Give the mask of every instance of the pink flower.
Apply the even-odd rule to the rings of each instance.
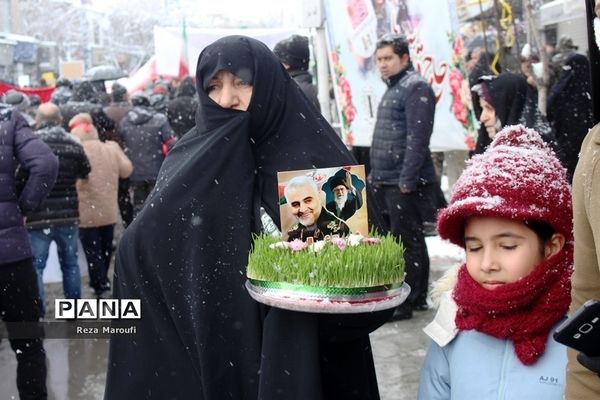
[[[472,100],[471,95],[471,93],[468,81],[466,79],[462,81],[462,83],[460,93],[460,97],[464,100],[465,104],[471,104]]]
[[[347,246],[345,239],[337,237],[335,237],[331,239],[331,244],[336,246],[337,247],[341,250],[344,250]]]
[[[292,241],[287,243],[287,246],[290,250],[295,251],[301,251],[308,247],[308,245],[306,243],[299,239],[295,239]]]
[[[460,93],[461,87],[464,79],[461,73],[457,70],[452,70],[452,71],[449,76],[449,82],[451,89],[453,93]]]
[[[467,123],[467,113],[464,105],[460,100],[460,98],[455,98],[455,101],[453,102],[452,109],[454,115],[459,122],[464,125]]]
[[[463,42],[461,37],[460,36],[456,38],[454,44],[453,53],[456,55],[462,55],[463,49]]]
[[[347,136],[346,134],[346,139],[345,141],[347,145],[352,146],[354,145],[354,136],[352,132],[353,131],[348,131]]]
[[[350,125],[353,121],[354,120],[356,115],[356,111],[354,107],[351,105],[344,109],[344,113],[346,118],[347,124]]]
[[[341,77],[339,81],[340,88],[343,94],[351,94],[351,86],[349,82],[345,77]]]
[[[333,51],[331,54],[332,61],[334,65],[338,64],[339,61],[337,51]]]
[[[362,243],[368,245],[378,244],[382,241],[378,238],[371,237],[367,237],[362,239]]]
[[[352,96],[351,92],[345,92],[344,95],[344,104],[350,106],[352,106]]]
[[[474,150],[476,146],[475,143],[474,139],[470,136],[466,136],[465,139],[465,143],[467,147],[468,150]]]

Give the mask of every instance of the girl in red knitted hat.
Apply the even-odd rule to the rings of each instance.
[[[552,340],[552,330],[566,316],[570,301],[570,279],[573,261],[571,194],[565,171],[552,151],[536,132],[519,125],[510,126],[499,132],[486,152],[474,157],[457,182],[449,206],[440,212],[437,229],[441,237],[463,247],[466,254],[466,263],[442,279],[448,289],[441,296],[440,307],[434,321],[424,329],[432,339],[421,372],[419,399],[563,399],[566,359],[566,348]]]

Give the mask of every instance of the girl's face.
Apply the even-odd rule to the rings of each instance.
[[[225,70],[221,70],[210,80],[206,90],[209,97],[223,108],[235,109],[242,111],[247,111],[251,99],[253,88],[252,84],[244,81],[230,72]]]
[[[495,289],[505,284],[515,282],[531,273],[543,260],[555,254],[562,249],[565,239],[563,235],[556,233],[545,244],[541,242],[537,234],[523,223],[503,218],[491,217],[472,217],[467,220],[465,228],[466,267],[471,277],[485,288],[491,290]]]

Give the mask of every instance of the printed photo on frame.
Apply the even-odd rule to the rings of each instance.
[[[368,234],[368,220],[366,192],[366,179],[364,165],[339,166],[338,167],[278,172],[278,183],[281,223],[281,230],[284,240],[300,239],[304,241],[310,236],[315,240],[321,240],[326,236],[342,236],[352,233]]]

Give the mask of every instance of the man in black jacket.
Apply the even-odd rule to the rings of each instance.
[[[412,289],[408,300],[396,310],[395,319],[411,319],[413,309],[420,310],[427,309],[426,299],[427,295],[429,271],[429,258],[422,228],[423,224],[419,203],[426,199],[432,199],[431,191],[435,190],[436,178],[429,148],[430,137],[432,133],[435,109],[435,94],[428,84],[414,69],[410,59],[408,41],[403,35],[385,35],[377,43],[375,56],[376,64],[388,88],[379,104],[370,153],[371,167],[369,178],[374,190],[377,201],[388,217],[388,229],[401,240],[405,248],[406,280]]]
[[[273,51],[287,71],[296,82],[310,101],[320,110],[320,104],[318,100],[318,91],[316,87],[312,82],[312,76],[308,71],[310,56],[309,43],[307,37],[299,35],[292,35],[292,36],[277,43],[274,48]]]
[[[77,299],[81,297],[80,273],[77,256],[79,240],[79,217],[77,192],[75,186],[77,179],[86,179],[90,171],[90,164],[79,141],[63,129],[61,125],[62,119],[58,106],[52,103],[45,103],[39,106],[36,116],[36,135],[46,143],[58,158],[59,164],[57,181],[47,198],[34,212],[29,214],[27,220],[27,226],[33,250],[34,262],[38,276],[38,283],[42,309],[45,313],[43,275],[51,242],[55,241],[63,278],[64,298]]]
[[[160,169],[167,152],[177,140],[175,133],[170,125],[166,116],[157,112],[151,108],[149,99],[144,94],[135,94],[131,99],[133,108],[128,112],[119,125],[119,130],[121,134],[126,155],[130,158],[134,168],[133,172],[129,178],[131,189],[133,193],[133,202],[134,216],[138,214],[142,207],[146,198],[154,187]]]
[[[177,90],[175,98],[170,101],[167,105],[167,115],[169,123],[173,129],[177,137],[180,138],[195,126],[195,115],[198,104],[194,82],[191,77],[185,77],[181,82]]]
[[[93,83],[89,81],[80,81],[74,85],[72,95],[67,102],[60,104],[59,107],[62,117],[62,126],[67,132],[69,129],[69,122],[74,116],[80,113],[87,113],[91,115],[94,125],[98,131],[99,135],[101,141],[111,140],[120,142],[115,130],[116,126],[112,119],[108,117],[100,103],[99,93],[97,93]]]
[[[121,147],[123,147],[123,143],[121,135],[118,129],[118,126],[125,116],[132,108],[129,98],[127,88],[115,81],[111,87],[111,103],[102,109],[106,116],[112,120],[117,128],[113,139],[118,142]],[[119,178],[118,201],[121,218],[125,228],[133,221],[133,205],[129,194],[130,182],[128,178],[123,179]]]

